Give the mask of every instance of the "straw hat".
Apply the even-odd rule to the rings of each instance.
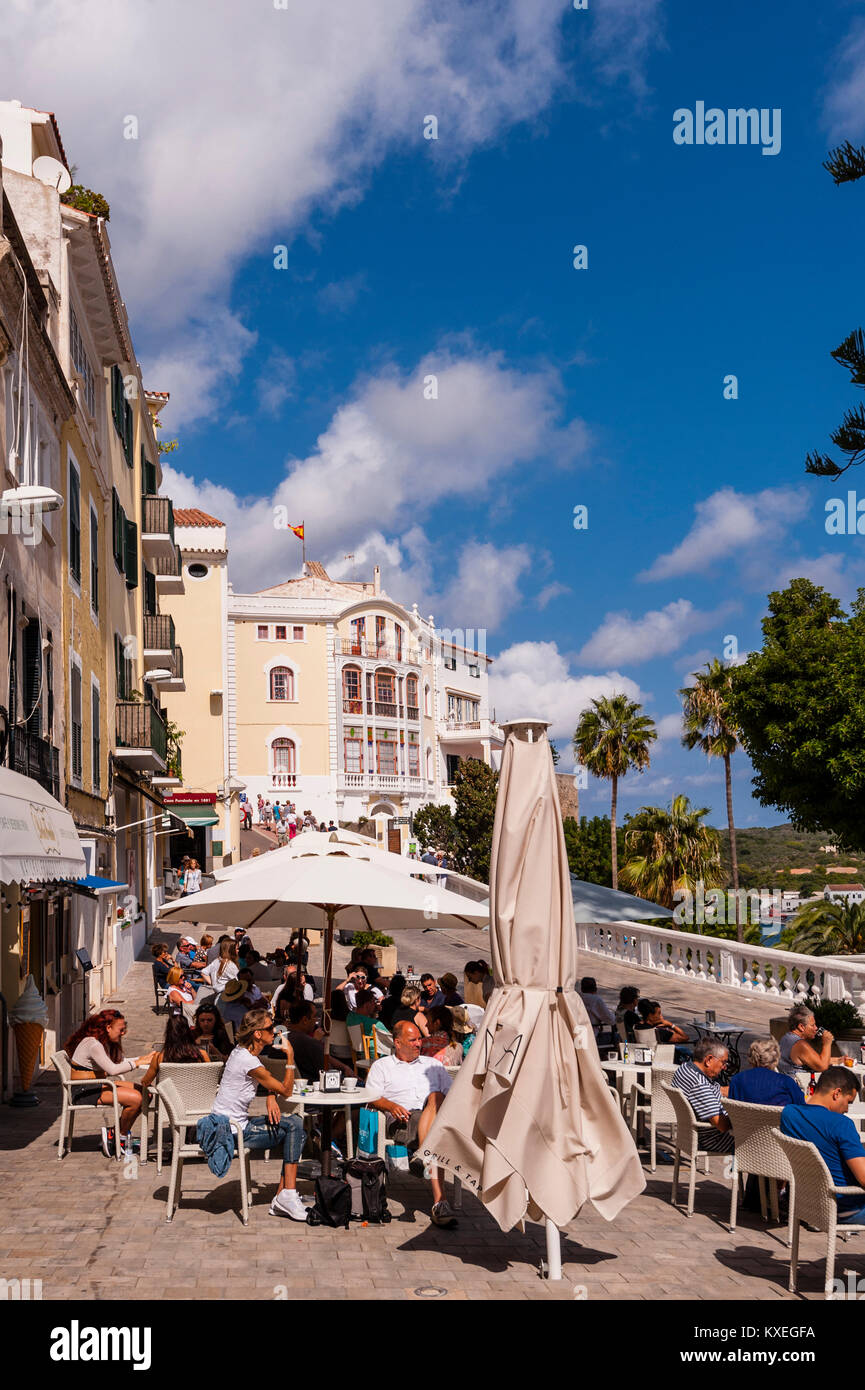
[[[452,1016],[454,1033],[466,1036],[475,1032],[475,1030],[467,1011],[464,1006],[451,1006],[450,1011]]]
[[[230,1002],[243,996],[246,991],[246,986],[244,982],[239,979],[232,979],[226,985],[222,993],[225,1000]]]

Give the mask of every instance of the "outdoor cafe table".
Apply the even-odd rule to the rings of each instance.
[[[610,1075],[615,1077],[616,1087],[620,1104],[623,1108],[626,1096],[630,1095],[631,1088],[634,1083],[645,1085],[645,1074],[652,1069],[652,1063],[640,1063],[624,1062],[620,1059],[605,1061],[601,1061],[601,1067]],[[673,1069],[668,1067],[671,1074]]]
[[[731,1022],[716,1022],[711,1025],[694,1017],[694,1025],[697,1030],[699,1038],[712,1038],[724,1043],[728,1050],[729,1056],[725,1071],[728,1077],[739,1071],[741,1067],[741,1060],[737,1045],[748,1029],[739,1024]]]
[[[347,1157],[354,1157],[354,1143],[352,1127],[351,1107],[369,1104],[378,1097],[371,1098],[366,1088],[358,1086],[352,1090],[343,1090],[328,1092],[308,1090],[304,1093],[295,1092],[290,1096],[280,1097],[280,1102],[287,1110],[304,1112],[308,1109],[323,1109],[322,1142],[322,1172],[329,1176],[331,1155],[330,1144],[332,1110],[343,1107],[345,1113]]]

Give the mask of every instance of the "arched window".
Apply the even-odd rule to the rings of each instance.
[[[375,673],[375,691],[376,715],[395,718],[397,714],[395,675],[392,671],[378,669]]]
[[[417,719],[419,716],[418,699],[418,679],[416,675],[409,674],[406,679],[406,695],[407,717],[411,719]]]
[[[431,748],[427,746],[426,753],[426,774],[428,782],[434,782],[433,769],[433,753]]]
[[[342,672],[343,690],[343,713],[362,715],[363,711],[363,705],[361,679],[361,673],[358,668],[350,667],[345,667]]]
[[[430,686],[427,682],[424,687],[424,715],[430,718],[432,713],[431,704],[431,691]]]
[[[270,676],[270,699],[274,701],[288,701],[294,699],[294,673],[286,666],[276,666],[271,669]]]
[[[274,786],[280,788],[288,788],[295,786],[296,768],[296,750],[294,742],[289,738],[275,738],[271,744],[271,779]]]

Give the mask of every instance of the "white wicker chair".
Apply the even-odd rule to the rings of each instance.
[[[167,1118],[166,1109],[160,1097],[160,1082],[171,1079],[177,1090],[181,1103],[192,1118],[188,1123],[194,1123],[212,1110],[224,1064],[220,1062],[196,1063],[162,1063],[157,1072],[156,1082],[149,1088],[157,1103],[156,1118],[156,1153],[157,1173],[162,1173],[164,1132]],[[142,1160],[146,1162],[149,1122],[149,1107],[146,1102],[142,1112]]]
[[[858,1186],[835,1187],[830,1172],[814,1144],[772,1131],[772,1140],[786,1158],[792,1171],[795,1189],[791,1202],[792,1218],[792,1242],[790,1254],[789,1292],[796,1292],[797,1280],[800,1223],[805,1222],[827,1236],[824,1290],[827,1297],[832,1296],[833,1288],[837,1236],[840,1229],[843,1239],[849,1234],[865,1232],[865,1224],[838,1223],[836,1197],[856,1195],[865,1203],[865,1190]]]
[[[650,1134],[650,1161],[651,1171],[656,1171],[656,1152],[657,1128],[662,1125],[676,1125],[676,1113],[662,1083],[670,1082],[674,1069],[672,1063],[666,1067],[654,1063],[650,1071],[651,1087],[645,1087],[636,1082],[632,1084],[630,1094],[626,1099],[626,1108],[632,1133],[636,1141],[639,1120],[648,1121]]]
[[[98,1098],[75,1102],[76,1088],[81,1089],[99,1084],[113,1093],[114,1126],[115,1136],[119,1136],[121,1107],[118,1098],[115,1078],[101,1078],[97,1081],[90,1079],[73,1080],[71,1076],[71,1064],[66,1052],[62,1050],[51,1055],[51,1060],[61,1079],[62,1093],[62,1105],[60,1131],[58,1146],[58,1160],[62,1160],[65,1155],[67,1139],[71,1153],[75,1114],[85,1109],[105,1109]],[[123,1161],[119,1142],[115,1145],[117,1162]]]
[[[692,1217],[694,1208],[696,1165],[698,1156],[704,1156],[707,1161],[713,1156],[728,1156],[714,1149],[708,1151],[705,1146],[705,1137],[716,1130],[709,1122],[699,1121],[685,1095],[666,1081],[661,1082],[662,1089],[670,1099],[676,1115],[675,1155],[671,1197],[672,1204],[676,1205],[677,1200],[680,1163],[683,1156],[690,1164],[687,1216]]]
[[[197,1124],[202,1117],[201,1112],[190,1113],[186,1108],[174,1080],[166,1078],[153,1088],[166,1112],[172,1133],[172,1159],[167,1201],[166,1222],[170,1223],[179,1204],[181,1192],[183,1164],[186,1159],[193,1158],[207,1161],[195,1137],[190,1141],[187,1136],[187,1128]],[[242,1133],[232,1124],[240,1166],[241,1216],[244,1225],[248,1225],[248,1208],[252,1202],[249,1162],[249,1152],[245,1149]]]
[[[744,1179],[751,1175],[758,1177],[762,1217],[767,1220],[766,1178],[771,1180],[771,1199],[772,1213],[776,1222],[780,1220],[778,1208],[777,1182],[786,1182],[790,1185],[787,1241],[788,1247],[792,1242],[793,1228],[793,1201],[794,1181],[789,1162],[773,1141],[772,1132],[779,1127],[782,1107],[725,1100],[724,1105],[732,1123],[735,1145],[732,1178],[730,1224],[731,1233],[736,1228],[740,1177]]]

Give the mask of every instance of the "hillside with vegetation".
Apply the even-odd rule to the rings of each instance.
[[[821,890],[826,885],[865,880],[865,854],[827,853],[820,848],[832,842],[826,834],[797,831],[789,823],[769,827],[737,828],[736,837],[739,866],[740,886],[744,888],[775,888],[798,889],[805,895]],[[729,882],[730,868],[728,831],[719,827],[724,882]],[[844,874],[826,871],[845,867],[854,868],[857,872]],[[807,874],[790,872],[806,868]]]

